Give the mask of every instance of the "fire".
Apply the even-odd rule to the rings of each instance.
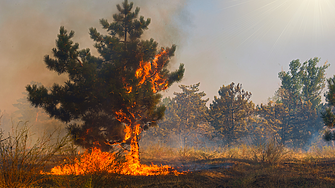
[[[85,151],[85,153],[81,155],[78,159],[76,158],[73,164],[60,165],[52,168],[50,173],[46,174],[59,175],[82,175],[92,173],[102,172],[115,173],[127,175],[142,175],[146,176],[155,175],[166,175],[172,173],[176,175],[182,174],[173,169],[165,164],[164,166],[150,165],[151,166],[141,164],[129,155],[126,156],[126,163],[118,163],[116,159],[116,153],[102,152],[99,148],[94,147],[91,152]]]
[[[160,74],[160,70],[165,66],[166,61],[162,61],[164,62],[160,64],[158,64],[158,62],[162,56],[167,54],[168,53],[166,50],[162,49],[162,51],[158,54],[155,57],[151,62],[145,62],[141,61],[139,67],[136,71],[135,75],[139,80],[139,85],[141,85],[146,81],[152,82],[151,83],[153,92],[156,93],[160,90],[164,90],[167,89],[168,83],[166,79],[162,78]],[[164,86],[164,87],[161,86],[165,85]]]
[[[132,87],[127,84],[125,84],[124,87],[126,89],[126,93],[128,93],[128,94],[132,92]],[[125,80],[125,78],[122,78],[122,82],[125,83],[126,83]]]
[[[121,143],[126,143],[130,138],[130,151],[126,151],[125,159],[125,163],[116,163],[116,153],[103,152],[99,149],[95,147],[91,152],[86,151],[80,158],[75,160],[73,164],[69,164],[57,166],[52,169],[50,174],[59,175],[76,174],[76,175],[103,171],[111,173],[117,173],[127,175],[143,175],[147,176],[152,175],[164,175],[172,173],[176,175],[181,174],[167,165],[158,166],[153,164],[149,166],[140,163],[138,138],[142,130],[141,124],[137,123],[137,119],[141,117],[141,111],[136,108],[136,102],[133,102],[132,107],[125,107],[114,113],[117,120],[125,124],[125,137]],[[151,88],[153,93],[157,93],[159,91],[167,89],[168,85],[168,82],[160,73],[167,61],[161,58],[169,53],[166,50],[162,49],[160,53],[156,55],[152,61],[146,62],[141,61],[138,68],[135,72],[135,76],[138,80],[137,88],[140,88],[145,82],[150,82],[152,86]],[[133,87],[129,85],[124,77],[122,79],[126,93],[130,94],[133,91]]]
[[[105,152],[101,152],[101,150],[95,147],[94,147],[90,154],[87,150],[78,160],[77,157],[74,161],[74,164],[70,164],[60,165],[52,168],[50,174],[57,175],[66,175],[73,174],[78,175],[96,172],[106,171],[110,172],[114,172],[117,171],[112,168],[117,165],[116,164],[116,158],[114,153]]]
[[[127,175],[142,175],[146,176],[155,175],[165,175],[173,173],[175,175],[183,174],[180,172],[178,172],[167,165],[145,165],[140,163],[139,156],[139,149],[137,136],[140,134],[140,124],[137,124],[133,130],[130,126],[126,126],[125,131],[126,133],[125,140],[129,139],[131,134],[136,135],[132,137],[130,147],[131,145],[131,150],[127,152],[124,163],[118,163],[116,159],[117,158],[115,153],[103,152],[98,148],[94,147],[91,152],[85,151],[80,157],[75,159],[73,164],[60,165],[52,168],[50,173],[46,174],[59,175],[80,175],[92,173],[102,172],[115,173]]]
[[[155,175],[165,175],[173,173],[175,175],[183,174],[182,172],[178,172],[167,165],[145,165],[140,163],[139,156],[138,136],[141,131],[140,124],[136,124],[134,129],[131,129],[131,127],[126,125],[125,130],[126,135],[124,140],[128,140],[132,135],[136,135],[131,138],[131,150],[126,152],[125,158],[125,162],[121,163],[117,163],[117,158],[115,153],[103,152],[95,146],[91,152],[86,151],[78,158],[76,158],[72,164],[68,164],[56,166],[52,168],[50,173],[45,173],[43,174],[62,175],[80,175],[92,173],[102,172],[115,173],[127,175],[142,175],[146,176]]]

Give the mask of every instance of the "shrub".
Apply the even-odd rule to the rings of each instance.
[[[48,176],[41,174],[50,159],[65,146],[68,141],[68,136],[64,137],[61,139],[57,138],[53,140],[56,131],[50,134],[38,139],[35,144],[30,144],[29,141],[30,134],[29,133],[29,128],[26,123],[19,123],[16,127],[12,126],[12,133],[8,133],[7,137],[4,136],[4,132],[0,128],[0,187],[29,187],[41,181],[45,180]]]
[[[279,162],[284,159],[288,152],[285,148],[284,144],[279,143],[279,142],[274,139],[271,140],[265,143],[261,144],[256,147],[255,146],[254,154],[254,158],[256,161],[263,162],[271,164],[274,164]]]

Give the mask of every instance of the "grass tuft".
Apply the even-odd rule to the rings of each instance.
[[[254,160],[265,163],[272,164],[276,164],[280,162],[289,154],[289,150],[285,149],[284,145],[273,139],[266,143],[261,144],[258,146],[256,146],[253,152],[254,152]]]

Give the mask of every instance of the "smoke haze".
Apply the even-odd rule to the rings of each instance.
[[[66,75],[59,75],[47,69],[43,60],[45,55],[51,55],[51,49],[55,47],[55,42],[60,26],[64,26],[68,31],[72,30],[76,32],[73,41],[79,43],[80,49],[86,48],[90,48],[92,53],[96,55],[92,41],[89,36],[88,31],[90,27],[94,27],[104,34],[98,19],[104,18],[112,22],[112,15],[117,12],[116,4],[120,4],[124,1],[99,0],[101,1],[77,0],[69,1],[63,0],[59,1],[43,0],[24,1],[16,0],[14,1],[0,1],[0,8],[0,87],[0,109],[9,113],[18,110],[11,105],[15,103],[17,99],[24,97],[25,87],[32,81],[40,82],[47,87],[55,83],[63,83],[67,79]],[[179,25],[187,20],[187,13],[182,9],[185,5],[185,1],[174,0],[169,2],[161,0],[155,2],[135,0],[133,6],[141,8],[140,15],[152,20],[148,30],[145,34],[144,38],[153,38],[158,42],[160,46],[170,46],[175,43],[180,49],[185,34]]]
[[[171,70],[175,70],[183,62],[186,69],[183,80],[179,83],[175,84],[164,93],[165,96],[172,96],[174,92],[179,92],[178,84],[190,85],[200,82],[200,90],[206,93],[210,103],[222,85],[227,85],[233,82],[242,84],[244,89],[252,93],[252,101],[257,104],[264,103],[273,95],[280,85],[278,74],[281,70],[287,71],[289,62],[298,58],[302,62],[314,57],[320,57],[322,65],[326,60],[331,65],[326,72],[328,78],[335,74],[335,68],[332,64],[335,60],[334,54],[335,44],[335,25],[333,21],[335,17],[335,3],[329,0],[321,1],[287,0],[270,2],[265,0],[229,0],[225,1],[213,0],[209,1],[191,0],[172,0],[168,1],[160,0],[151,1],[145,0],[133,0],[134,6],[141,8],[140,15],[152,19],[148,29],[144,34],[144,38],[153,38],[163,47],[177,44],[176,56],[172,58]],[[99,23],[99,19],[104,18],[112,23],[112,15],[117,12],[116,4],[121,4],[124,0],[101,0],[97,1],[83,0],[33,0],[29,1],[21,0],[2,0],[0,4],[0,110],[10,113],[18,109],[12,106],[18,99],[24,97],[25,86],[32,81],[40,82],[46,86],[50,86],[54,83],[63,83],[66,79],[66,75],[59,75],[47,69],[43,61],[44,55],[51,55],[51,49],[55,47],[55,41],[61,25],[67,29],[75,31],[74,42],[79,43],[80,49],[90,48],[95,55],[93,43],[88,34],[90,27],[94,27],[104,34]]]

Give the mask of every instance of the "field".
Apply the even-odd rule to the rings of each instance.
[[[335,150],[333,146],[321,146],[313,145],[306,151],[289,149],[273,140],[261,145],[255,146],[240,144],[236,146],[228,147],[206,148],[197,149],[191,148],[173,148],[154,144],[143,147],[140,151],[140,159],[142,164],[169,165],[182,174],[176,175],[172,173],[168,175],[142,176],[125,175],[114,173],[108,173],[102,169],[82,175],[52,175],[48,174],[53,167],[63,163],[65,158],[67,162],[73,162],[76,157],[83,156],[78,154],[66,138],[49,143],[52,139],[47,137],[31,147],[27,145],[28,129],[21,129],[10,137],[4,137],[0,133],[0,187],[28,187],[32,188],[45,187],[55,188],[60,187],[100,187],[206,187],[323,187],[335,187]]]
[[[45,175],[40,175],[37,182],[29,187],[334,187],[335,179],[335,158],[332,157],[335,150],[330,147],[325,147],[307,152],[289,150],[278,145],[268,145],[261,147],[254,147],[243,145],[233,148],[223,148],[219,151],[195,150],[191,148],[183,150],[177,150],[172,148],[152,147],[152,149],[141,153],[141,159],[142,163],[169,164],[179,171],[184,171],[184,174],[179,175],[137,176],[131,176],[98,172],[85,175],[69,175],[65,176]],[[53,165],[49,163],[47,166]]]

